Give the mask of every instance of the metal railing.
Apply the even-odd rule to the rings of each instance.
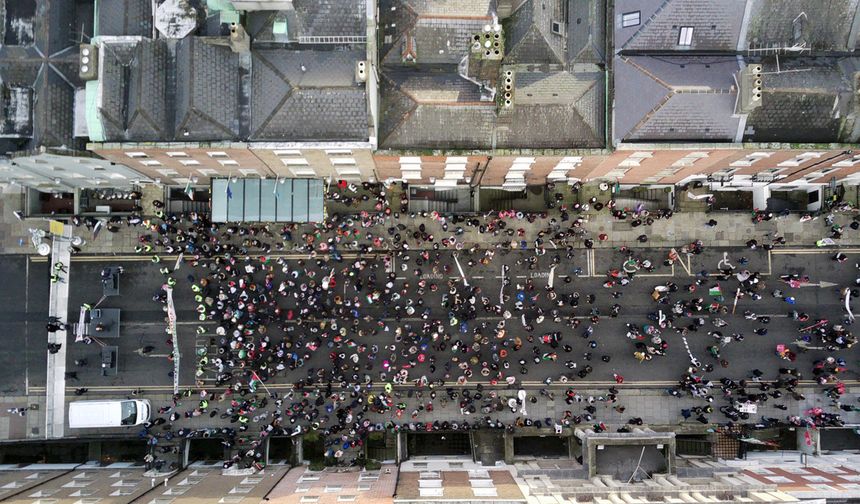
[[[297,40],[299,44],[365,44],[367,40],[367,36],[352,35],[347,36],[299,36]]]
[[[177,320],[173,297],[173,287],[166,287],[168,314],[168,321],[169,319],[168,329],[171,335],[173,343],[173,355],[174,371],[173,382],[174,394],[179,394],[179,384],[180,354],[177,329]]]

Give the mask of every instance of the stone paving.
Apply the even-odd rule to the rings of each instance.
[[[652,226],[631,227],[629,222],[615,220],[605,209],[599,212],[592,211],[582,215],[589,221],[584,224],[588,237],[594,239],[597,248],[637,245],[636,238],[643,233],[649,236],[648,247],[678,247],[696,240],[702,240],[708,246],[742,246],[753,236],[762,244],[776,236],[783,236],[791,246],[814,247],[816,241],[829,235],[829,227],[825,224],[823,216],[807,222],[801,222],[799,213],[754,224],[749,212],[704,212],[700,211],[676,212],[672,218],[656,220]],[[22,205],[23,197],[6,193],[0,201],[0,254],[35,253],[28,240],[28,228],[48,229],[48,221],[44,219],[27,219],[20,222],[12,213]],[[75,232],[87,242],[81,249],[85,254],[131,254],[143,232],[143,228],[122,226],[118,232],[111,233],[104,230],[94,240],[91,232],[80,226]],[[469,226],[464,226],[465,232],[459,239],[469,244],[497,243],[510,238],[505,235],[492,236]],[[508,222],[509,227],[525,229],[524,239],[531,244],[539,231],[549,225],[549,219],[538,219],[533,223],[514,218]],[[405,217],[407,223],[417,226],[423,223],[434,236],[451,236],[457,225],[450,225],[447,232],[443,231],[438,222],[429,217]],[[860,234],[848,232],[838,243],[842,246],[860,246]],[[386,228],[395,224],[397,219],[390,217],[384,226],[362,229],[386,237]],[[845,226],[850,223],[855,213],[834,213],[834,221]],[[337,203],[329,204],[329,214],[353,210]],[[144,209],[151,209],[152,190],[144,195]],[[389,195],[394,202],[399,202],[399,190],[390,190]],[[303,225],[293,236],[300,235],[302,231],[314,229],[312,225]],[[717,226],[712,228],[704,224],[710,219],[717,220]],[[602,233],[608,234],[608,240],[601,242],[595,238]],[[557,211],[551,211],[550,217],[558,217]],[[398,210],[399,204],[393,204],[394,213]],[[420,245],[412,240],[412,245]]]

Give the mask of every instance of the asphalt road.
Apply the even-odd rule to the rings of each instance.
[[[690,363],[679,336],[663,331],[670,346],[667,355],[642,364],[633,359],[633,342],[625,337],[626,323],[649,324],[648,315],[668,305],[659,306],[649,297],[655,285],[672,281],[682,287],[694,281],[697,272],[715,273],[721,261],[764,274],[767,285],[762,300],[740,299],[735,315],[722,316],[730,325],[719,330],[726,334],[739,331],[747,337],[743,342],[733,342],[722,348],[722,356],[730,362],[729,369],[722,369],[707,353],[706,347],[715,343],[705,332],[715,328],[709,324],[687,338],[692,353],[703,362],[712,362],[717,366],[713,376],[745,377],[754,367],[763,370],[766,378],[776,378],[776,369],[787,364],[773,353],[777,344],[789,344],[798,336],[797,323],[786,317],[791,308],[834,321],[844,318],[839,286],[852,284],[860,272],[853,264],[860,259],[860,251],[849,251],[849,260],[841,265],[830,259],[832,251],[783,249],[769,253],[763,250],[706,248],[704,254],[687,256],[671,267],[662,264],[669,250],[647,249],[635,250],[637,258],[650,259],[655,267],[651,273],[638,271],[630,285],[612,289],[603,287],[607,270],[623,267],[623,253],[611,249],[576,250],[570,260],[560,251],[560,263],[554,270],[557,293],[580,292],[582,301],[577,309],[562,308],[562,315],[572,314],[584,320],[576,331],[547,319],[534,330],[536,335],[560,330],[563,343],[574,347],[569,355],[558,349],[558,362],[529,363],[527,376],[518,374],[519,364],[514,363],[508,373],[533,383],[568,372],[575,383],[582,381],[563,366],[565,360],[574,360],[580,369],[588,363],[595,369],[584,382],[612,383],[613,372],[623,375],[627,384],[663,386],[677,380]],[[89,387],[92,393],[125,394],[133,388],[166,391],[172,387],[165,317],[162,305],[151,299],[165,280],[148,258],[77,257],[72,261],[70,315],[73,323],[81,302],[95,303],[102,297],[98,274],[105,265],[121,264],[126,270],[121,279],[121,295],[103,300],[99,307],[122,309],[121,335],[119,344],[119,374],[103,377],[97,366],[99,345],[69,342],[68,369],[73,369],[72,360],[86,358],[90,365],[76,369],[79,380],[67,380],[68,388]],[[9,285],[22,286],[24,291],[8,289],[2,293],[0,324],[8,347],[21,350],[2,353],[0,375],[8,393],[29,389],[36,393],[44,386],[48,275],[46,262],[11,256],[0,263],[0,273]],[[531,279],[538,297],[534,306],[523,311],[530,322],[537,315],[534,307],[551,308],[544,289],[556,251],[551,250],[529,265],[530,250],[497,254],[489,265],[468,265],[470,253],[462,251],[458,257],[469,285],[481,287],[482,295],[498,301],[503,263],[512,282],[503,292],[512,297],[518,286]],[[182,386],[194,386],[194,347],[207,344],[209,335],[197,336],[198,321],[187,275],[198,277],[205,271],[185,265],[175,274],[180,346],[184,359],[180,377]],[[422,298],[432,317],[448,321],[441,301],[447,279],[463,280],[451,252],[441,252],[441,263],[450,269],[436,272],[421,265],[422,277],[441,286],[437,292],[427,292]],[[362,321],[359,327],[367,330],[380,319],[390,329],[361,339],[367,344],[388,345],[393,342],[394,312],[378,303],[361,309],[373,319],[370,324]],[[324,347],[301,369],[276,377],[269,385],[291,383],[307,376],[307,369],[331,366]],[[784,272],[808,275],[812,283],[829,282],[835,285],[791,289],[776,277]],[[413,251],[405,271],[401,269],[402,261],[394,263],[399,288],[407,281],[415,291],[414,260],[419,251]],[[440,378],[445,373],[441,365],[451,354],[437,356],[437,373],[430,374],[427,362],[410,371],[410,377]],[[745,310],[772,317],[765,337],[752,333],[760,324],[742,317]],[[824,350],[814,350],[800,354],[795,366],[809,371],[812,361],[829,354]],[[711,302],[706,290],[717,281],[713,277],[694,294],[675,293],[672,300],[702,297]],[[536,341],[510,356],[531,361],[535,345],[542,352],[551,350]],[[594,308],[601,316],[591,338],[580,337]],[[517,311],[507,322],[508,332],[526,336]],[[502,318],[486,313],[470,323],[469,332],[479,323],[487,323],[492,329]],[[797,298],[795,307],[768,294],[776,287]],[[333,268],[340,271],[354,259],[349,255],[343,264],[329,263],[318,269],[317,280]],[[728,303],[732,301],[737,280],[719,282]],[[338,273],[340,294],[356,294]],[[299,309],[290,296],[278,302],[285,309]],[[623,306],[617,319],[607,316],[613,303]],[[148,344],[156,348],[147,356],[135,352]],[[843,357],[856,364],[856,348]],[[420,326],[417,314],[402,321]],[[588,293],[596,294],[593,306],[584,301]],[[454,334],[471,344],[472,334]],[[613,290],[624,293],[618,300],[611,296]],[[296,327],[293,334],[308,330],[305,325]],[[295,259],[287,261],[291,268],[299,268]],[[587,347],[590,340],[598,342],[595,350]],[[599,359],[605,354],[612,358],[607,364]],[[584,358],[585,351],[594,354],[590,362]],[[739,265],[741,256],[749,260],[746,266]],[[276,284],[284,276],[276,269]],[[483,380],[476,375],[471,383]],[[367,269],[358,279],[366,279]],[[513,297],[505,304],[512,307]]]

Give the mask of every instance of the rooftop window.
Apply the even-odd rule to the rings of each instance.
[[[622,13],[622,28],[632,27],[640,25],[641,13],[640,11],[632,11],[634,12]]]
[[[679,40],[678,45],[683,46],[691,46],[692,44],[693,31],[693,27],[687,27],[681,26],[679,33]]]

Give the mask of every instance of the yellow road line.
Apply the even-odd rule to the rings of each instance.
[[[837,252],[850,253],[860,253],[860,248],[847,248],[833,247],[831,248],[815,248],[793,249],[773,249],[771,252],[778,255],[799,254],[832,254]]]

